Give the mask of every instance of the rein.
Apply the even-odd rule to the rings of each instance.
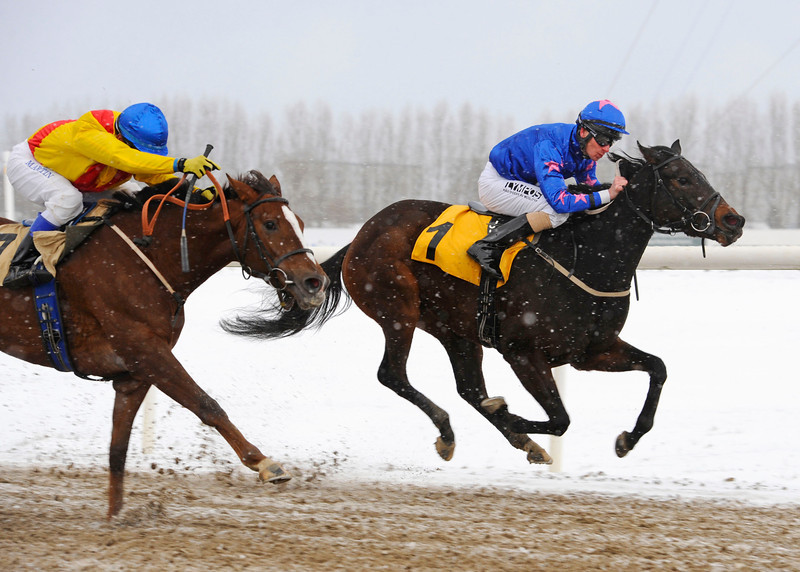
[[[222,207],[223,219],[235,256],[241,267],[243,276],[247,279],[253,276],[266,281],[281,293],[293,283],[279,266],[283,261],[294,255],[312,253],[310,248],[302,248],[291,251],[275,259],[269,255],[264,244],[256,233],[252,215],[253,209],[262,204],[270,202],[277,202],[288,204],[288,200],[283,197],[263,193],[251,204],[245,204],[243,208],[247,226],[247,231],[240,249],[234,233],[226,197],[219,183],[210,170],[206,174],[214,185]],[[186,179],[185,174],[170,191],[163,195],[155,195],[146,201],[142,210],[142,227],[144,238],[147,244],[152,240],[152,236],[157,219],[165,203],[169,202],[190,210],[205,210],[213,206],[213,201],[203,204],[189,204],[188,200],[181,200],[171,195],[177,190]],[[244,262],[249,238],[252,238],[260,258],[267,269],[266,273],[256,271]],[[148,218],[149,205],[152,200],[158,200],[159,204],[152,218]]]

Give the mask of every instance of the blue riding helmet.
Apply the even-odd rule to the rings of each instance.
[[[629,134],[625,129],[625,119],[623,114],[613,103],[608,100],[591,101],[580,113],[577,122],[580,125],[585,123],[605,131],[612,131],[624,134]]]
[[[116,124],[118,132],[137,150],[164,156],[168,154],[167,144],[168,134],[168,126],[165,116],[159,108],[149,103],[137,103],[126,108],[118,117]]]

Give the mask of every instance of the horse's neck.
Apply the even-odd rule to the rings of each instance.
[[[186,217],[187,249],[190,272],[183,272],[182,267],[181,243],[183,214],[181,209],[174,205],[165,205],[155,223],[152,237],[158,241],[141,249],[143,253],[173,288],[187,295],[234,259],[232,249],[226,248],[228,239],[220,213],[206,211],[188,212]],[[125,229],[131,238],[143,236],[143,232],[140,212],[131,212],[118,215],[111,220]]]
[[[603,212],[596,215],[584,215],[583,219],[573,221],[571,230],[578,248],[577,258],[575,262],[575,275],[597,289],[612,291],[620,291],[628,288],[641,258],[653,233],[652,229],[644,222],[626,202],[628,198],[620,196]],[[643,193],[634,184],[626,192]],[[561,236],[562,241],[566,238],[571,244],[572,238]]]

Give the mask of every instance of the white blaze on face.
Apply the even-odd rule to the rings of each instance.
[[[299,221],[294,213],[285,204],[282,208],[284,216],[291,225],[300,241],[303,248],[309,248],[305,243],[305,239]],[[313,254],[310,252],[306,254],[312,262],[316,263]]]

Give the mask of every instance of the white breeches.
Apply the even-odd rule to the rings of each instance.
[[[39,163],[33,156],[26,140],[13,147],[7,162],[7,175],[11,184],[19,194],[44,209],[42,215],[47,221],[57,226],[62,226],[77,216],[83,208],[83,193],[72,185],[69,180]],[[114,190],[124,189],[129,192],[136,192],[140,187],[131,181],[127,181]],[[93,202],[107,195],[102,193],[91,193]]]
[[[562,224],[568,219],[570,213],[557,213],[547,201],[544,195],[539,187],[525,182],[505,179],[497,173],[491,162],[487,162],[486,166],[480,176],[478,182],[479,199],[490,211],[512,216],[517,216],[533,212],[543,212],[548,213],[552,227]]]

